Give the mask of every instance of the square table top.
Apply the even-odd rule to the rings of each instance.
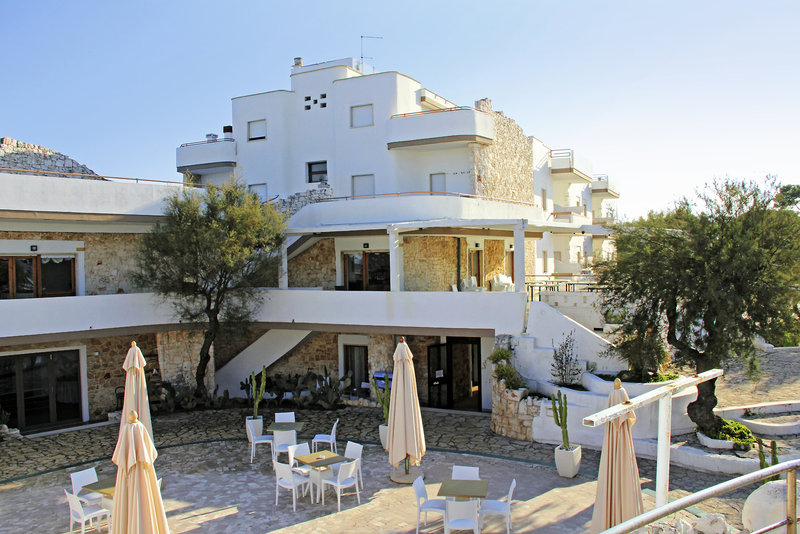
[[[267,431],[273,432],[276,431],[289,431],[293,430],[297,431],[301,431],[305,423],[303,422],[273,422],[268,426]]]
[[[463,480],[443,479],[443,480],[437,496],[454,497],[486,498],[488,487],[488,480]]]
[[[339,455],[329,450],[324,450],[300,456],[296,456],[294,459],[301,463],[315,468],[319,468],[338,463],[350,461],[348,458]]]
[[[116,477],[106,477],[95,482],[84,486],[87,491],[95,492],[110,498],[113,498],[115,491]]]

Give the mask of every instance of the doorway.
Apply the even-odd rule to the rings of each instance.
[[[480,338],[448,337],[445,343],[428,346],[428,380],[429,388],[428,405],[432,407],[472,411],[482,411],[480,348]]]
[[[0,358],[0,407],[10,414],[9,426],[16,427],[22,430],[42,429],[81,421],[81,387],[79,350],[54,351],[17,355]]]

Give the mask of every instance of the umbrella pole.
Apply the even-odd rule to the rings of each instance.
[[[404,461],[405,473],[407,476],[409,473],[409,457],[407,454],[406,457]]]

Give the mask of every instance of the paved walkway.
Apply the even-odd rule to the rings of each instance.
[[[330,515],[336,506],[329,503],[325,508],[302,501],[296,515],[286,511],[287,496],[282,493],[279,507],[274,507],[274,480],[266,455],[261,450],[255,464],[249,464],[243,425],[244,412],[240,409],[159,415],[154,420],[154,432],[160,455],[155,467],[164,478],[169,520],[174,532],[270,531],[286,527],[285,532],[413,532],[416,518],[411,489],[389,483],[385,454],[376,445],[365,449],[365,480],[367,487],[360,506],[354,508],[353,497],[345,498],[341,514]],[[498,498],[506,492],[511,479],[517,477],[518,489],[515,498],[515,532],[583,532],[590,519],[599,452],[584,449],[581,474],[574,480],[561,479],[555,472],[552,447],[500,437],[489,431],[489,416],[422,410],[429,452],[423,461],[430,493],[436,494],[437,484],[454,462],[481,466],[481,474],[490,479],[490,497]],[[0,451],[0,525],[17,525],[10,531],[65,532],[67,509],[61,488],[69,486],[69,472],[94,465],[102,476],[116,473],[110,460],[119,427],[115,424],[36,438],[1,442]],[[348,408],[335,411],[297,411],[297,419],[308,422],[300,437],[329,432],[335,418],[340,418],[339,439],[342,446],[347,440],[376,443],[381,414],[378,409]],[[671,467],[671,498],[676,498],[723,481],[731,477]],[[738,526],[741,507],[751,487],[708,502],[700,509],[724,513],[731,523]],[[655,462],[640,458],[639,464],[644,488],[654,489]],[[18,514],[33,501],[37,507],[37,514]],[[265,419],[273,419],[273,410],[264,410]],[[498,523],[485,532],[502,531]]]

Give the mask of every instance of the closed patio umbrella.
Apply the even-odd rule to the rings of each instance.
[[[115,488],[112,516],[112,533],[117,534],[133,533],[144,534],[157,534],[169,532],[165,511],[153,463],[157,456],[157,452],[144,424],[139,421],[135,411],[131,411],[121,432],[112,460],[118,466]]]
[[[126,419],[128,414],[133,410],[137,412],[139,420],[146,428],[152,442],[153,436],[146,381],[144,371],[146,361],[141,351],[136,345],[135,341],[132,341],[122,367],[126,372],[126,377],[121,421],[120,426],[120,438],[124,427],[128,424]]]
[[[591,531],[594,534],[605,530],[643,513],[643,506],[638,467],[635,455],[631,430],[636,421],[636,415],[631,411],[605,424],[605,432],[598,475],[596,499],[593,512]],[[629,401],[628,395],[618,378],[609,396],[608,407]]]
[[[388,440],[389,461],[392,466],[397,468],[401,462],[405,462],[405,474],[409,475],[409,465],[419,465],[421,459],[426,451],[424,432],[416,384],[415,374],[412,360],[413,356],[402,336],[393,356],[394,365],[388,424]],[[401,477],[392,476],[394,481],[401,482],[407,482]],[[408,480],[408,484],[414,481]]]

